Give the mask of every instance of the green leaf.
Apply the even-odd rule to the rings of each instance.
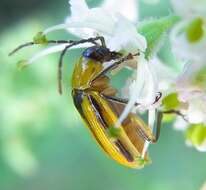
[[[33,42],[36,44],[47,44],[48,42],[46,36],[42,33],[44,32],[38,32],[33,38]]]
[[[197,18],[192,21],[191,22],[187,28],[186,31],[187,38],[189,42],[193,43],[197,42],[203,37],[204,33],[203,27],[204,23],[203,19],[201,18]]]
[[[168,95],[162,100],[162,103],[165,109],[168,110],[177,108],[180,104],[180,102],[179,102],[177,93],[172,93]]]
[[[138,28],[138,32],[144,36],[146,38],[147,42],[147,46],[146,53],[145,55],[147,59],[151,58],[153,54],[157,51],[158,47],[167,31],[173,27],[179,20],[179,17],[177,16],[172,15],[170,16],[158,19],[154,19],[149,21],[146,21],[142,22]]]

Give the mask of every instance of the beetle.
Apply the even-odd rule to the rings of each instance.
[[[158,139],[160,131],[160,122],[163,114],[158,114],[157,123],[158,123],[155,136],[149,126],[137,115],[133,113],[129,113],[128,115],[120,125],[115,135],[111,132],[118,120],[126,105],[128,100],[117,97],[117,90],[110,85],[110,78],[107,74],[116,68],[124,62],[130,60],[139,55],[139,53],[135,54],[130,53],[124,57],[122,53],[113,51],[106,47],[104,37],[99,36],[94,38],[83,39],[78,41],[53,40],[49,40],[45,43],[63,43],[68,44],[61,53],[58,68],[58,83],[60,95],[62,92],[61,82],[62,78],[62,70],[63,58],[68,49],[73,46],[84,43],[92,43],[91,47],[86,48],[83,52],[76,64],[73,72],[71,85],[72,87],[72,95],[74,104],[86,125],[96,141],[104,151],[108,155],[117,162],[127,167],[134,168],[142,168],[147,161],[149,161],[148,152],[142,158],[142,153],[144,148],[145,142],[155,143]],[[30,42],[16,47],[9,55],[13,54],[24,47],[42,43]],[[161,93],[160,92],[154,103],[158,101],[161,97]],[[99,39],[101,43],[96,43]],[[139,105],[137,102],[135,105]]]

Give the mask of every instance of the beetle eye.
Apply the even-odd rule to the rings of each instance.
[[[117,53],[115,52],[111,52],[108,48],[101,46],[94,46],[89,48],[88,48],[83,52],[83,56],[87,58],[92,59],[96,61],[102,62],[109,61],[112,59],[118,58],[117,57]]]
[[[110,53],[109,49],[105,48],[101,46],[94,46],[92,47],[91,47],[87,49],[83,52],[83,56],[87,58],[93,59],[93,60],[102,62],[104,61],[106,56],[109,55],[109,51]]]

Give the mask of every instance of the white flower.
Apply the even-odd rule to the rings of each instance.
[[[156,96],[157,96],[158,92],[165,93],[163,92],[168,93],[168,91],[171,91],[171,88],[174,84],[175,79],[177,75],[170,67],[162,63],[160,59],[156,56],[148,62],[144,59],[143,58],[139,59],[137,71],[137,73],[135,73],[129,78],[128,79],[125,86],[123,87],[122,92],[122,97],[126,98],[128,97],[132,97],[135,91],[138,98],[136,98],[136,102],[140,103],[141,105],[132,110],[134,111],[138,110],[139,111],[146,110],[150,108],[153,108],[159,105],[160,102],[156,103],[158,104],[153,104]]]
[[[201,71],[206,68],[206,67],[204,64],[188,63],[187,65],[186,63],[183,69],[183,70],[177,78],[176,81],[176,87],[178,91],[183,91],[196,92],[200,91],[202,92],[206,92],[206,86],[204,85],[204,81],[198,81],[198,79],[197,78]],[[202,74],[205,75],[206,73],[203,72]],[[204,77],[203,75],[202,77]]]
[[[181,20],[173,29],[171,34],[171,38],[173,49],[173,50],[178,57],[178,58],[188,60],[196,61],[201,62],[205,60],[206,58],[205,50],[206,46],[206,34],[205,36],[206,28],[206,0],[172,0],[172,4],[174,8],[175,12],[181,16]],[[190,31],[193,30],[195,31]]]
[[[188,108],[185,112],[185,116],[186,115],[189,122],[192,123],[196,124],[201,123],[206,123],[206,96],[199,96],[192,98],[189,100],[188,101]]]
[[[147,46],[145,38],[137,32],[137,27],[128,18],[135,20],[137,16],[131,12],[135,11],[134,7],[136,6],[135,0],[130,0],[125,3],[125,1],[120,4],[120,2],[114,0],[110,3],[107,0],[101,7],[97,8],[89,8],[84,0],[70,0],[71,8],[71,15],[66,19],[65,23],[50,27],[44,31],[45,35],[53,31],[64,29],[77,36],[81,38],[88,38],[96,36],[102,36],[105,38],[108,48],[114,51],[122,51],[132,53],[137,53],[138,50],[144,52]],[[29,64],[46,55],[63,50],[67,44],[62,45],[58,45],[44,50],[30,59]],[[126,11],[120,12],[126,7],[133,7],[131,11],[126,14]],[[110,4],[112,5],[116,3],[119,9],[121,4],[122,8],[116,11],[114,7],[109,7]],[[88,44],[86,45],[81,45],[75,48],[89,46]],[[125,15],[129,17],[127,18],[125,16]],[[130,4],[130,6],[127,5]]]
[[[133,13],[136,13],[135,7],[136,4],[134,0],[127,1],[127,3],[123,2],[115,1],[107,1],[99,8],[93,8],[89,9],[84,0],[70,0],[71,8],[71,17],[68,17],[66,20],[65,26],[67,30],[80,37],[86,38],[99,35],[104,37],[106,41],[108,47],[112,50],[117,51],[124,50],[128,52],[135,52],[138,50],[145,51],[146,47],[146,41],[144,37],[137,32],[136,25],[131,22],[128,18],[132,19],[134,20],[137,16]],[[132,7],[127,13],[125,7],[128,9]],[[83,13],[79,12],[79,7],[82,12]]]
[[[171,37],[172,47],[173,51],[179,60],[181,60],[184,64],[183,70],[177,78],[175,83],[175,89],[178,94],[179,101],[181,102],[182,106],[180,106],[180,112],[185,115],[185,119],[187,119],[189,123],[193,124],[206,123],[206,93],[205,70],[205,64],[206,56],[205,52],[206,46],[206,0],[172,0],[172,4],[175,11],[181,18],[179,22],[173,29],[171,33]],[[178,127],[178,121],[176,121],[176,127]],[[188,127],[183,126],[184,130]]]
[[[180,21],[173,29],[171,33],[172,50],[177,57],[178,58],[184,60],[191,60],[202,63],[206,58],[205,50],[206,48],[206,37],[205,33],[204,36],[198,41],[194,43],[192,43],[187,39],[187,35],[185,31],[184,31],[186,27],[190,24],[190,21],[184,21]]]
[[[206,93],[206,88],[205,84],[206,82],[202,81],[199,81],[201,82],[195,80],[198,75],[199,72],[206,66],[202,66],[198,64],[187,64],[184,69],[180,76],[177,78],[176,85],[176,89],[178,93],[178,97],[180,101],[186,103],[187,107],[182,108],[181,112],[185,114],[187,119],[191,123],[206,123]],[[205,74],[206,74],[206,73],[202,73]]]
[[[138,21],[138,1],[136,0],[127,0],[125,4],[125,0],[107,0],[103,2],[102,7],[103,7],[108,11],[112,13],[114,9],[121,14],[126,18],[135,23]]]

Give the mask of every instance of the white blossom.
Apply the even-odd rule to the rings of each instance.
[[[200,85],[197,80],[196,83],[196,78],[201,70],[205,68],[205,64],[206,56],[205,52],[206,46],[206,35],[204,34],[206,21],[206,0],[200,0],[197,1],[193,0],[186,0],[180,1],[176,0],[172,0],[172,4],[176,13],[180,15],[181,19],[179,23],[174,27],[171,33],[171,39],[173,50],[178,59],[183,60],[185,65],[182,72],[181,72],[176,81],[176,90],[178,93],[179,100],[182,102],[187,103],[187,108],[181,109],[191,123],[205,122],[206,120],[204,108],[206,106],[205,102],[206,92],[206,87],[203,80]],[[190,41],[188,38],[187,29],[191,23],[195,19],[201,19],[200,22],[203,21],[203,26],[198,27],[202,27],[203,33],[201,37],[195,41]]]
[[[128,18],[124,16],[126,15],[125,10],[122,15],[121,9],[115,11],[115,7],[109,7],[109,4],[113,5],[114,1],[110,3],[105,2],[102,6],[103,7],[93,8],[90,9],[87,5],[84,0],[70,0],[71,8],[71,15],[66,19],[65,23],[55,26],[53,26],[45,30],[43,34],[47,34],[50,32],[61,29],[65,29],[77,36],[81,38],[86,38],[91,37],[102,36],[105,38],[107,46],[112,50],[118,51],[123,50],[127,52],[136,52],[139,50],[144,52],[147,46],[145,38],[137,32],[136,25],[127,18],[133,19],[137,17],[131,14],[134,10],[127,13],[128,14]],[[124,3],[116,3],[120,9],[120,7],[128,6],[128,4],[134,8],[136,4],[134,0],[130,0],[130,2]]]
[[[186,103],[187,107],[182,109],[182,111],[186,116],[189,122],[192,123],[206,123],[206,93],[206,86],[204,85],[204,81],[200,81],[203,82],[203,85],[198,83],[199,82],[195,82],[195,79],[198,74],[198,72],[200,72],[202,68],[202,66],[197,64],[187,64],[184,69],[183,71],[177,79],[176,84],[176,89],[178,93],[179,99],[182,102]]]
[[[197,42],[193,43],[189,42],[186,36],[186,32],[184,32],[184,29],[188,26],[190,22],[186,20],[182,20],[184,21],[180,21],[173,29],[171,33],[171,39],[173,50],[176,56],[177,55],[179,59],[186,60],[191,60],[202,63],[206,58],[205,50],[206,48],[206,35],[205,35]]]
[[[154,58],[149,61],[149,66],[153,71],[156,75],[157,79],[158,88],[157,88],[159,92],[166,93],[169,91],[171,91],[174,84],[174,82],[177,77],[177,72],[171,67],[162,62],[156,55]]]
[[[107,1],[103,1],[102,8],[103,6],[106,10],[111,12],[112,14],[114,10],[114,9],[121,14],[126,18],[130,20],[131,22],[136,23],[138,20],[139,15],[138,14],[138,1],[136,0],[127,0],[125,4],[125,0],[105,0]]]
[[[205,33],[206,29],[206,0],[172,0],[172,4],[174,9],[177,14],[181,16],[181,20],[173,29],[171,35],[171,39],[173,47],[173,50],[178,57],[178,58],[188,60],[194,61],[200,63],[205,61],[206,57],[205,51],[206,45],[206,37]],[[187,33],[187,29],[196,18],[200,22],[198,27],[204,32],[201,36],[200,34],[200,39],[195,40],[197,41],[191,42],[188,38]],[[196,30],[195,32],[194,31],[192,35],[196,35]]]
[[[180,20],[176,26],[172,29],[171,36],[172,49],[178,59],[182,62],[184,66],[182,72],[178,76],[175,82],[175,90],[178,94],[178,98],[181,103],[179,108],[184,117],[189,123],[185,126],[183,121],[182,124],[179,118],[175,123],[175,128],[187,130],[189,124],[203,124],[203,127],[206,123],[206,68],[206,56],[205,52],[206,46],[206,0],[172,0],[172,4],[175,11],[180,17]],[[202,151],[206,151],[206,141],[200,145],[194,144],[187,139],[187,145],[195,146],[197,150]]]

